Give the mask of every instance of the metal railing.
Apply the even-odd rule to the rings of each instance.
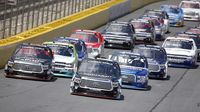
[[[110,1],[112,0],[18,0],[16,5],[10,5],[7,0],[3,0],[5,1],[0,3],[0,39],[1,39],[15,35],[19,33],[33,28],[38,26],[58,19],[75,13],[106,2]]]

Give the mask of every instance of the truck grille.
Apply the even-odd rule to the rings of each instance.
[[[149,71],[152,72],[158,72],[160,69],[159,65],[151,64],[149,64]]]
[[[179,63],[184,62],[187,58],[182,57],[178,57],[168,56],[169,63],[170,62],[174,62],[177,63],[175,62]]]
[[[120,44],[124,44],[122,43],[126,41],[119,39],[115,39],[111,38],[113,39],[109,38],[111,39],[107,39],[108,43],[113,43]]]
[[[65,68],[66,63],[62,62],[55,62],[55,65],[54,63],[53,67],[60,68]]]
[[[167,58],[174,59],[180,59],[185,60],[187,58],[181,57],[169,57]]]
[[[43,71],[41,65],[36,65],[21,63],[14,63],[13,68],[15,70],[24,72],[22,71],[27,72],[41,73]]]
[[[63,65],[53,65],[54,67],[59,68],[65,68],[65,66]]]
[[[185,15],[190,16],[195,16],[195,12],[186,12]]]
[[[111,90],[112,88],[111,82],[109,81],[102,81],[98,80],[86,79],[82,79],[80,85],[82,88],[91,88],[96,89],[107,90]]]
[[[125,83],[131,83],[135,82],[136,78],[135,75],[131,74],[132,75],[122,75],[122,82]]]

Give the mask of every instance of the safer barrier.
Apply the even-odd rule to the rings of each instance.
[[[51,40],[56,37],[63,36],[69,36],[72,30],[77,29],[93,29],[105,24],[109,21],[128,13],[137,9],[147,4],[158,1],[160,0],[114,0],[112,1],[111,1],[83,11],[66,17],[47,24],[45,24],[41,26],[27,31],[11,37],[4,39],[0,40],[0,68],[3,68],[5,64],[9,58],[11,54],[17,45],[21,43],[26,42],[41,44],[42,42]]]
[[[116,4],[114,5],[109,8],[109,21],[111,21],[117,18],[126,14],[130,12],[131,6],[131,1],[133,0],[126,0],[118,4]]]

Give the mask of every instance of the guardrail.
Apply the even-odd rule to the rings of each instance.
[[[158,0],[142,0],[144,1],[138,0],[114,0],[107,2],[85,10],[71,15],[40,26],[11,37],[4,39],[0,40],[0,68],[4,67],[4,66],[17,44],[25,42],[37,43],[39,44],[45,41],[51,40],[56,37],[63,36],[69,36],[69,35],[73,29],[93,29],[104,24],[105,24],[111,20],[116,19],[116,18],[124,15],[145,5],[153,2],[160,1]]]

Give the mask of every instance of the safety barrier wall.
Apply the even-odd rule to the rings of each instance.
[[[114,0],[103,4],[83,11],[64,18],[62,18],[53,22],[45,24],[41,26],[27,31],[19,34],[5,39],[0,40],[0,68],[3,68],[5,64],[11,55],[16,46],[17,45],[24,42],[34,43],[41,44],[42,42],[51,40],[56,37],[63,36],[69,36],[72,30],[77,29],[93,29],[105,24],[109,21],[135,10],[147,4],[158,1],[160,0]]]
[[[133,0],[124,0],[124,1],[118,4],[114,5],[109,8],[109,21],[111,21],[117,18],[126,14],[130,12],[131,6],[131,1]]]

